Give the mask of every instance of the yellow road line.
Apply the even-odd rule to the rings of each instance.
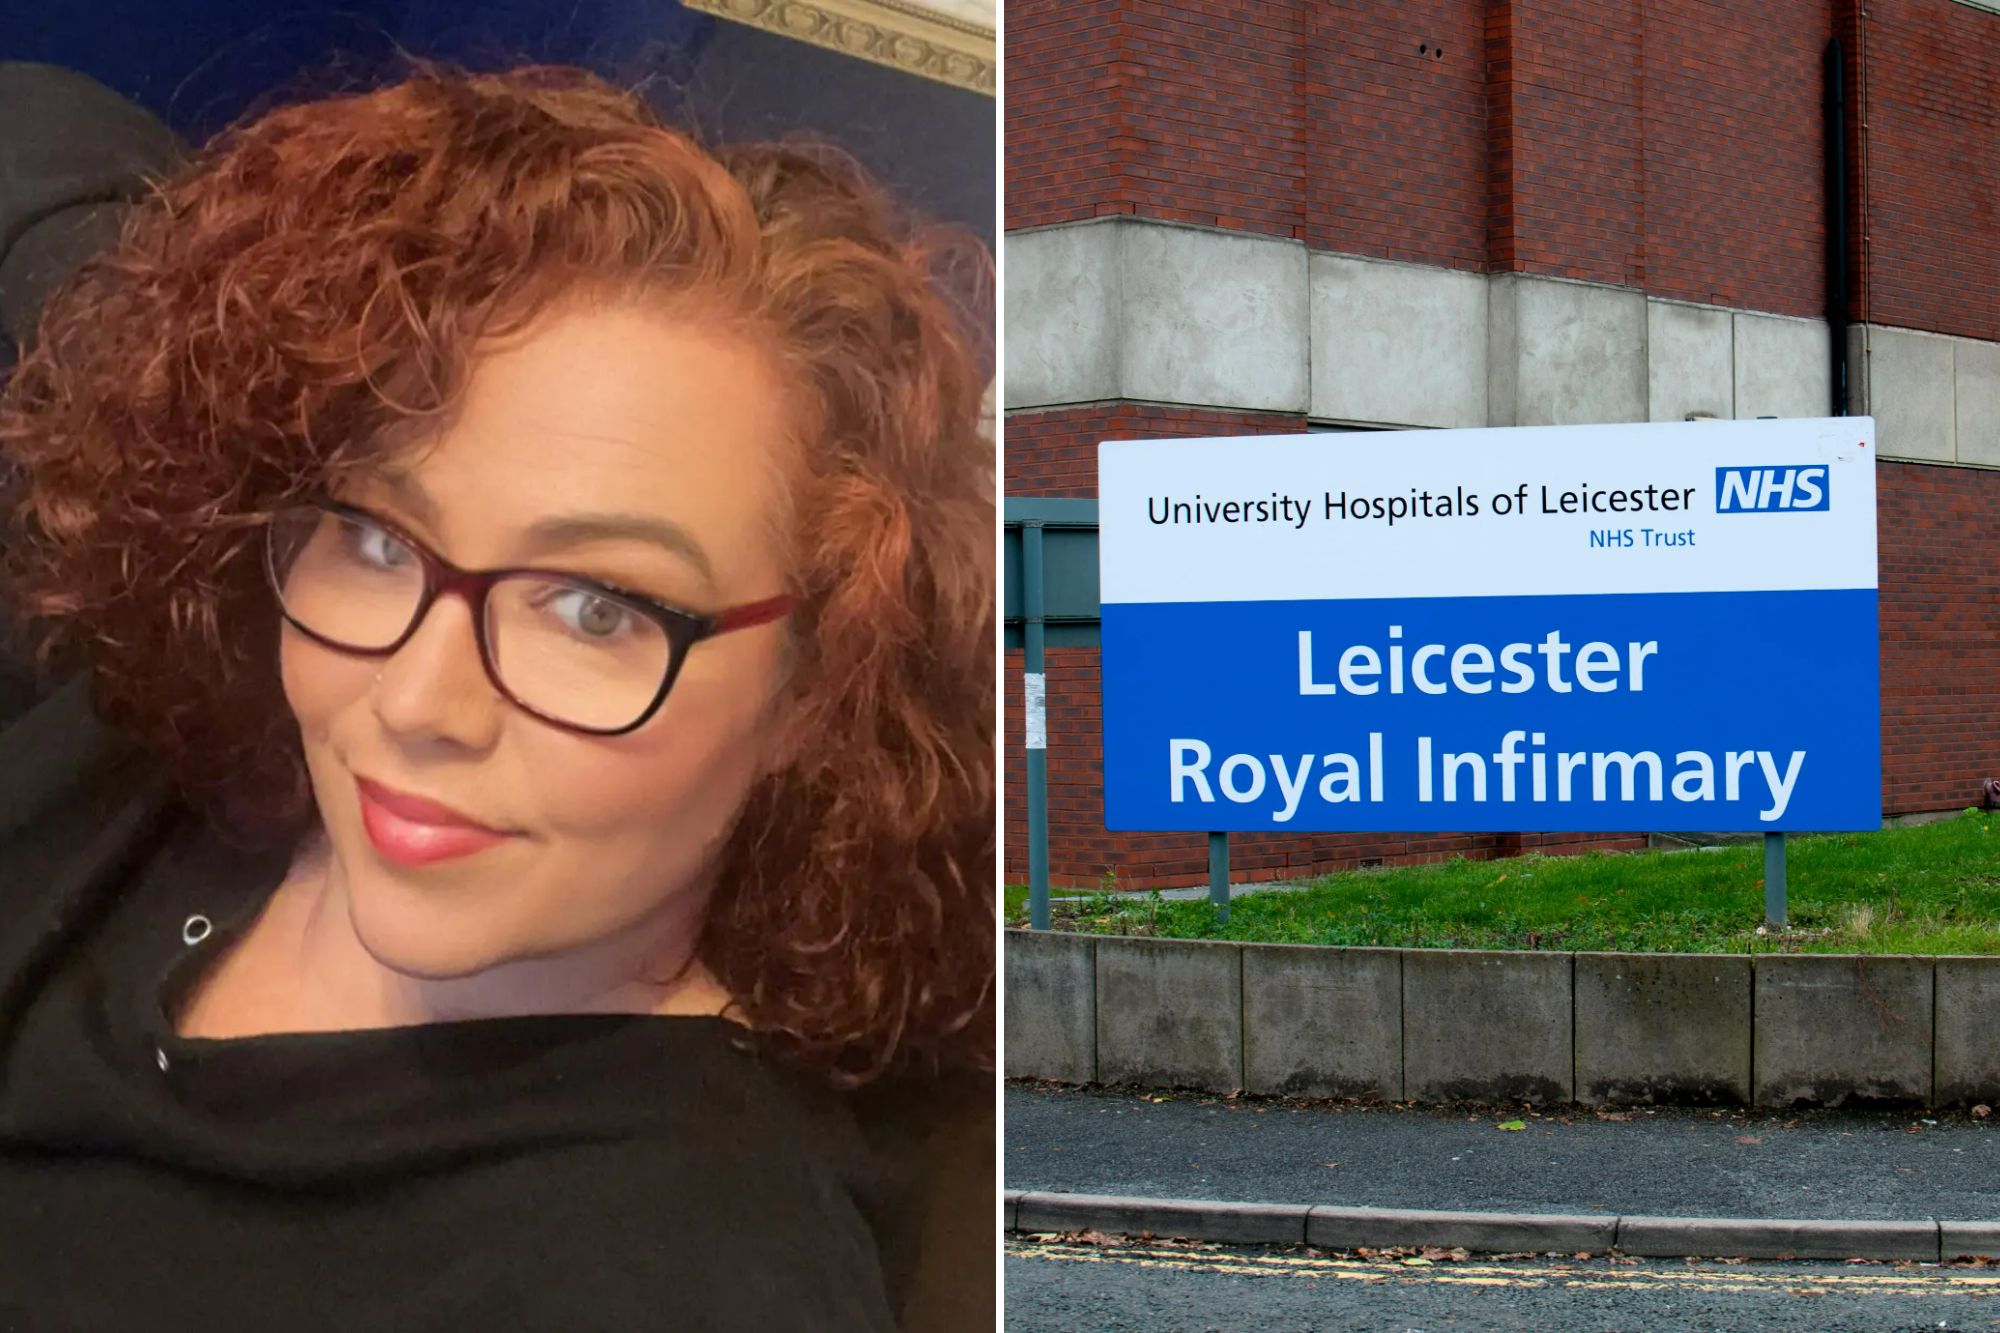
[[[1834,1272],[1792,1273],[1746,1272],[1711,1266],[1698,1267],[1582,1268],[1562,1265],[1537,1270],[1511,1265],[1440,1261],[1412,1266],[1399,1260],[1364,1260],[1282,1254],[1249,1254],[1197,1248],[1160,1248],[1142,1244],[1105,1246],[1048,1241],[1009,1240],[1007,1251],[1014,1256],[1062,1262],[1114,1264],[1187,1272],[1216,1272],[1250,1276],[1500,1287],[1606,1290],[1677,1290],[1740,1293],[1760,1289],[1806,1294],[1937,1295],[1990,1296],[2000,1292],[2000,1277],[1983,1272],[1930,1269],[1917,1273]]]

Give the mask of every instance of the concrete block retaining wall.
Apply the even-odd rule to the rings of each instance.
[[[1573,957],[1565,953],[1451,950],[1404,951],[1402,1040],[1405,1090],[1407,1098],[1430,1103],[1503,1098],[1558,1103],[1574,1099]]]
[[[1575,1018],[1576,1100],[1592,1104],[1667,1103],[1748,1103],[1752,1096],[1753,1015],[1752,959],[1748,956],[1581,953],[1575,957]]]
[[[1315,947],[1149,939],[1009,930],[1006,941],[1006,1073],[1013,1077],[1384,1100],[1825,1105],[1889,1102],[1949,1105],[2000,1101],[2000,958],[1815,955],[1674,955]]]
[[[1097,1080],[1114,1083],[1154,1082],[1226,1092],[1243,1086],[1242,949],[1223,943],[1106,937],[1099,941],[1096,954]]]
[[[1006,1037],[1004,1068],[1008,1077],[1032,1077],[1078,1083],[1098,1082],[1096,1028],[1096,936],[1010,930],[1006,945],[1006,981],[1004,1023]]]
[[[1243,946],[1243,1087],[1253,1093],[1319,1096],[1350,1096],[1391,1101],[1404,1099],[1402,953],[1393,949],[1330,949],[1307,946]]]

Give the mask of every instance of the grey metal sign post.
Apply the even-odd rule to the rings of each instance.
[[[1782,928],[1787,924],[1788,915],[1786,889],[1786,845],[1784,832],[1764,834],[1764,858],[1765,916],[1767,927]]]
[[[1032,929],[1047,930],[1051,925],[1048,880],[1046,738],[1046,680],[1044,654],[1045,622],[1044,612],[1043,525],[1039,520],[1021,524],[1021,565],[1022,569],[1025,745],[1028,790],[1027,809],[1030,873],[1030,918]]]
[[[1227,923],[1230,903],[1228,832],[1209,832],[1208,837],[1210,892],[1210,901],[1217,908],[1220,920]]]

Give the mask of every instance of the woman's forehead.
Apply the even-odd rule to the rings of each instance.
[[[553,310],[508,339],[480,344],[471,362],[458,417],[483,435],[526,441],[558,440],[564,447],[602,445],[610,454],[631,453],[656,458],[663,450],[733,452],[744,447],[773,448],[783,429],[779,388],[771,362],[749,338],[720,321],[679,317],[636,306],[594,306]]]
[[[741,543],[766,544],[780,499],[785,427],[774,372],[754,343],[727,329],[620,307],[563,311],[537,321],[505,342],[483,347],[470,364],[462,396],[448,420],[392,449],[353,481],[354,495],[384,498],[442,538],[448,528],[475,541],[483,535],[514,540],[532,530],[576,540],[629,538],[701,547],[713,578],[742,560]]]

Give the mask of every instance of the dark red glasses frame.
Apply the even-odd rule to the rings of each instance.
[[[409,642],[440,595],[455,594],[465,599],[471,611],[476,643],[485,673],[497,692],[519,709],[551,725],[580,734],[611,736],[626,734],[645,724],[662,706],[690,650],[699,642],[717,635],[776,621],[795,609],[796,599],[786,594],[705,614],[686,611],[602,581],[553,569],[531,567],[467,570],[454,565],[386,520],[358,507],[330,500],[283,511],[283,513],[320,513],[373,525],[394,537],[416,556],[423,570],[424,588],[407,627],[392,643],[381,647],[360,647],[325,636],[298,620],[285,604],[276,543],[277,514],[267,529],[265,566],[283,618],[303,635],[330,648],[362,657],[389,657]],[[503,580],[528,576],[559,579],[606,598],[659,625],[669,644],[669,661],[653,699],[633,722],[616,728],[595,728],[553,717],[520,700],[499,677],[488,635],[485,606],[492,587]]]

